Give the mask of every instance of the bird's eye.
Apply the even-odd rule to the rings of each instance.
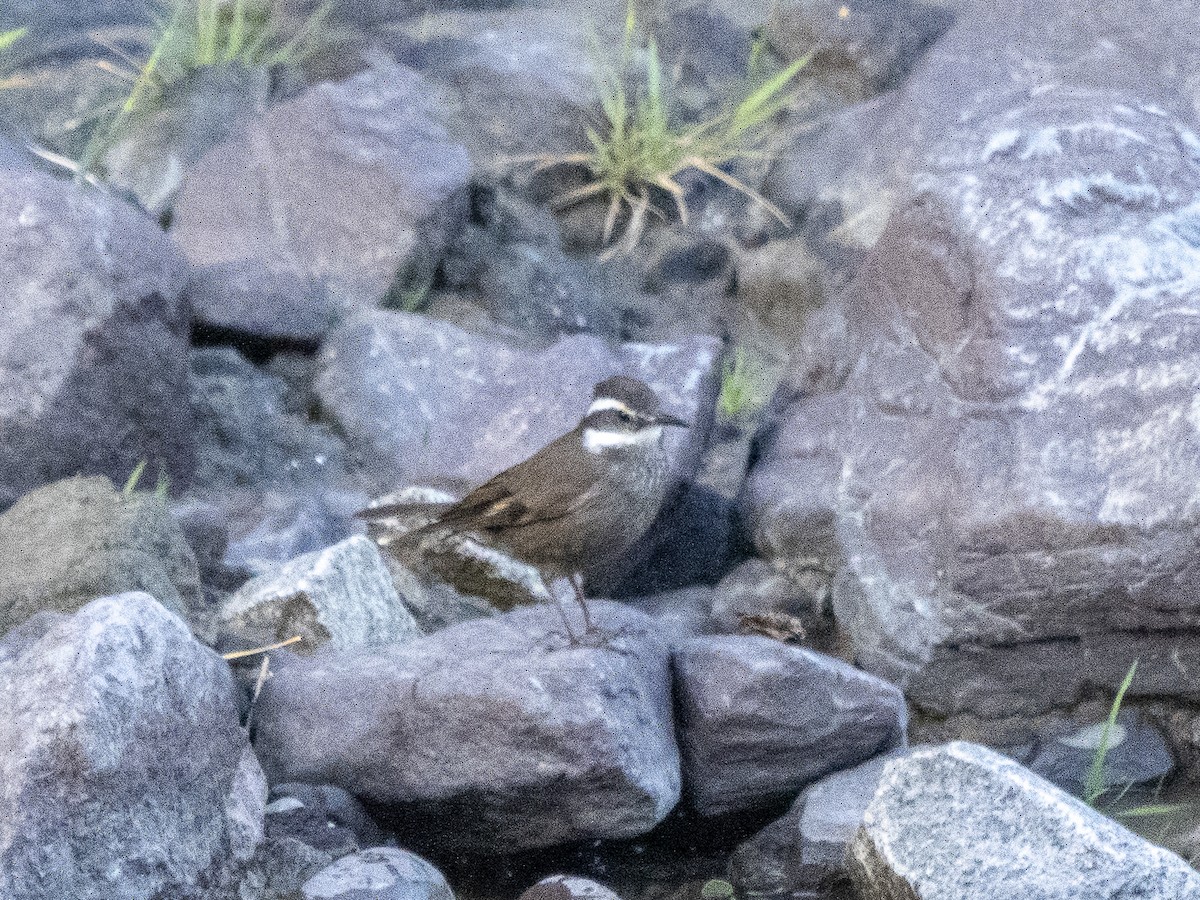
[[[618,416],[619,420],[624,423],[631,423],[635,420],[633,414],[625,410],[618,410]]]

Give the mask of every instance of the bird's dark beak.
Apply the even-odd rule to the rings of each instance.
[[[691,428],[691,423],[672,415],[665,413],[660,413],[655,416],[654,420],[655,424],[672,427]]]

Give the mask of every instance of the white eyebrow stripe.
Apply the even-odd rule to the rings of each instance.
[[[656,442],[660,439],[663,430],[659,425],[649,428],[643,428],[634,432],[616,432],[593,428],[585,428],[583,434],[583,444],[586,451],[595,454],[602,453],[608,449],[634,446]]]
[[[596,412],[606,410],[614,410],[623,411],[631,415],[635,413],[625,403],[613,398],[601,397],[594,400],[587,411],[589,415]]]

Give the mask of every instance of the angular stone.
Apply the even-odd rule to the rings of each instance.
[[[110,900],[115,897],[137,900],[185,895],[203,883],[214,883],[251,855],[261,835],[266,783],[239,723],[233,681],[226,663],[193,639],[185,624],[145,593],[130,593],[95,600],[70,618],[44,612],[0,641],[0,704],[7,711],[0,726],[0,778],[6,787],[0,802],[0,895],[28,900]]]
[[[673,345],[624,344],[617,351],[598,338],[582,335],[567,337],[542,352],[518,350],[491,338],[474,336],[454,326],[403,312],[369,311],[352,318],[331,335],[322,353],[323,371],[316,386],[327,415],[335,421],[363,465],[382,486],[394,491],[396,482],[462,489],[476,486],[498,472],[527,458],[547,442],[574,428],[590,401],[593,384],[621,371],[650,382],[671,411],[696,424],[690,429],[671,429],[666,443],[683,478],[696,470],[711,417],[720,344],[715,338],[697,336]]]
[[[220,615],[224,627],[256,647],[301,635],[302,639],[295,651],[306,656],[325,644],[338,649],[386,644],[398,645],[421,636],[421,630],[396,591],[389,571],[374,544],[364,536],[354,536],[336,545],[298,557],[281,567],[277,572],[256,577],[239,589],[225,604]]]
[[[694,809],[707,817],[757,808],[799,791],[806,783],[905,743],[907,717],[903,696],[894,686],[836,659],[764,637],[713,636],[694,639],[677,648],[674,658],[679,733],[688,795]]]
[[[213,615],[202,595],[196,561],[178,525],[171,517],[164,502],[146,493],[120,494],[105,477],[65,479],[25,495],[0,518],[0,635],[42,610],[72,614],[98,597],[135,589],[150,592],[169,610],[185,618],[201,638],[212,638]]]
[[[432,864],[410,852],[391,847],[379,847],[357,852],[340,859],[305,882],[300,893],[301,900],[454,900],[452,890],[442,874]]]
[[[592,602],[593,615],[611,635],[608,648],[566,647],[558,614],[545,605],[460,624],[400,647],[337,652],[326,650],[306,659],[281,657],[258,702],[257,749],[273,779],[335,784],[391,814],[413,818],[441,835],[446,847],[498,854],[578,840],[629,837],[645,833],[665,817],[680,797],[679,762],[671,718],[668,650],[654,621],[614,603]]]
[[[730,864],[730,877],[738,893],[758,897],[785,898],[825,888],[849,879],[845,864],[846,850],[857,834],[867,807],[874,795],[886,763],[905,751],[898,751],[825,777],[805,789],[786,814],[737,847]]]
[[[185,486],[192,469],[191,420],[187,396],[188,310],[180,299],[187,265],[154,222],[100,191],[86,190],[43,173],[0,172],[0,261],[7,287],[0,301],[4,327],[0,334],[0,507],[7,506],[27,490],[71,474],[105,474],[122,481],[144,459],[152,473],[162,469],[177,489]]]
[[[1077,703],[1095,684],[1116,688],[1134,658],[1144,659],[1130,693],[1196,699],[1195,666],[1200,665],[1193,506],[1200,500],[1200,452],[1193,421],[1200,315],[1200,138],[1182,122],[1127,94],[1058,85],[1042,92],[993,92],[926,152],[903,202],[846,296],[860,354],[839,389],[792,403],[751,478],[746,504],[756,545],[786,571],[816,560],[837,571],[834,610],[864,668],[902,684],[915,706],[943,718],[963,712],[987,718],[1037,714]]]
[[[959,900],[989,900],[996,897],[1019,897],[1031,900],[1116,900],[1135,896],[1152,900],[1193,900],[1200,897],[1200,875],[1176,855],[1149,843],[1010,760],[977,745],[959,742],[917,751],[888,764],[846,859],[852,878],[862,900],[955,898]]]
[[[197,271],[188,289],[204,324],[272,338],[315,340],[330,326],[340,308],[382,303],[402,269],[437,259],[448,236],[466,214],[465,191],[471,168],[464,149],[446,135],[440,109],[422,78],[408,68],[392,66],[372,69],[346,81],[319,85],[290,101],[274,106],[239,134],[205,154],[189,176],[176,205],[173,235]]]

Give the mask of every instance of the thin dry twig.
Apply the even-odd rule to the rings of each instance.
[[[250,649],[223,654],[222,658],[228,661],[240,659],[264,653],[283,648],[302,641],[304,637],[297,635],[284,641],[267,646]]]

